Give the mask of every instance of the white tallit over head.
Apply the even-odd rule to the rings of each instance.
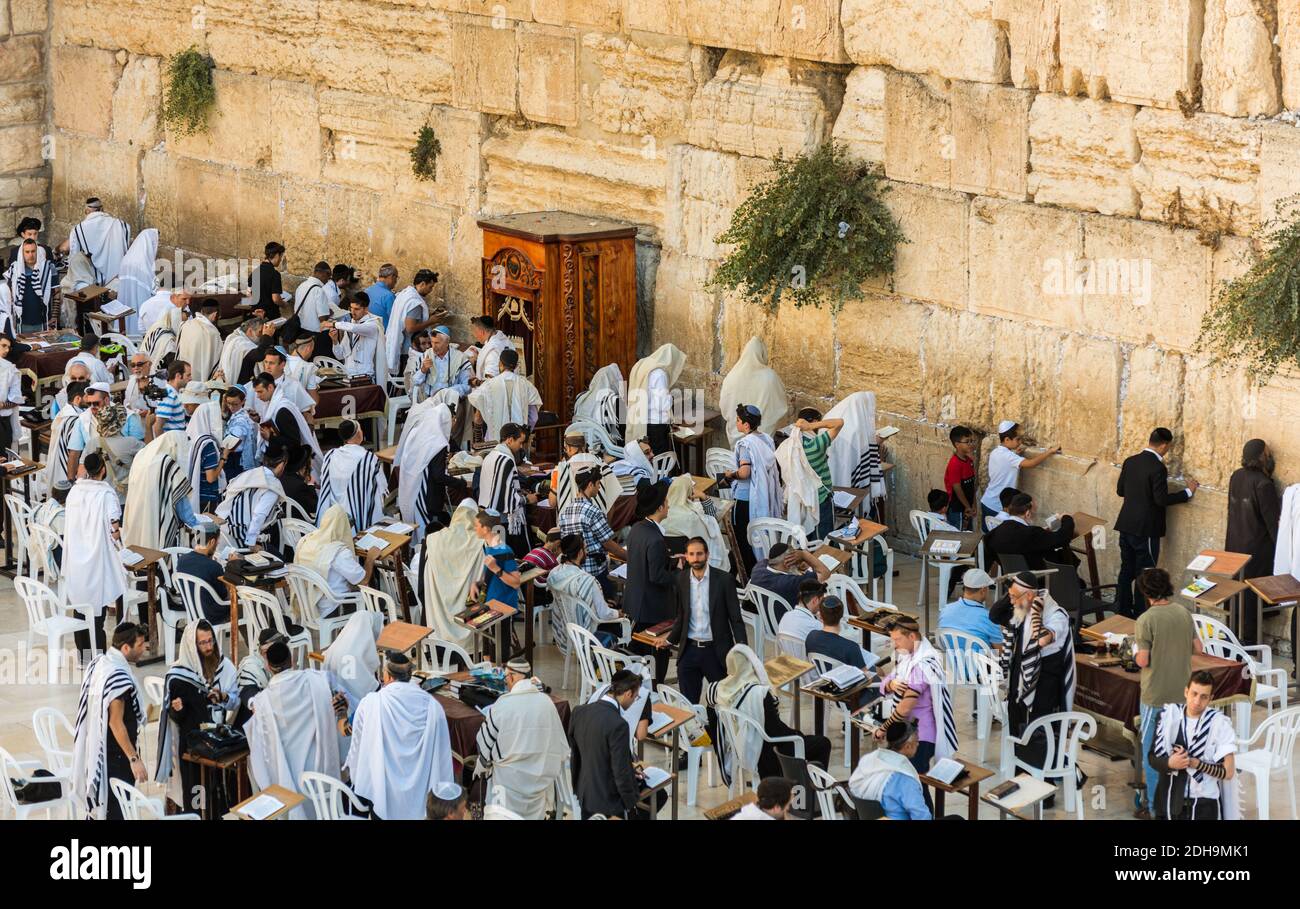
[[[134,335],[138,330],[138,314],[142,304],[157,292],[155,266],[159,235],[158,229],[150,228],[142,231],[133,242],[121,261],[117,285],[117,300],[136,312],[127,319],[128,334]]]
[[[527,427],[530,407],[541,407],[543,402],[537,390],[529,380],[513,372],[503,371],[472,390],[468,396],[469,403],[482,415],[485,428],[484,441],[499,441],[501,427],[508,421]]]
[[[819,491],[822,481],[810,464],[802,444],[802,434],[796,430],[776,450],[776,458],[785,492],[786,521],[802,526],[809,534],[816,530],[820,513]]]
[[[127,709],[134,711],[138,731],[144,731],[146,719],[133,673],[128,662],[119,650],[112,648],[96,657],[88,666],[81,687],[74,733],[72,778],[71,782],[74,798],[72,816],[78,818],[104,819],[110,794],[107,766],[107,742],[110,732],[108,722],[110,705],[120,697],[126,696]]]
[[[862,756],[849,781],[849,790],[852,795],[861,799],[879,802],[883,795],[886,784],[895,773],[900,773],[919,781],[919,775],[908,759],[900,753],[882,747]]]
[[[705,539],[708,545],[709,565],[727,572],[730,567],[727,544],[716,518],[705,513],[700,503],[692,498],[694,483],[691,475],[683,474],[672,481],[667,494],[668,514],[659,527],[666,536],[691,538],[699,536]]]
[[[314,474],[319,475],[323,457],[317,437],[288,393],[289,380],[283,380],[278,383],[270,401],[266,405],[265,421],[272,421],[281,409],[285,410],[292,415],[299,427],[299,432],[303,442],[311,447],[313,453],[312,470]],[[293,387],[299,387],[295,383]]]
[[[601,471],[601,484],[595,500],[607,515],[617,500],[622,494],[622,485],[618,480],[612,469],[596,456],[586,452],[580,452],[558,464],[556,470],[556,487],[555,492],[557,499],[556,513],[561,512],[573,499],[577,492],[576,474],[595,468]]]
[[[166,356],[178,350],[179,336],[183,321],[183,314],[180,308],[172,305],[162,307],[162,312],[158,319],[145,335],[141,344],[140,351],[150,357],[151,369],[157,370]],[[191,374],[196,378],[197,374]]]
[[[555,783],[570,755],[570,749],[565,731],[554,704],[532,679],[522,679],[489,708],[477,737],[477,749],[482,765],[490,765],[492,777],[487,802],[514,812],[524,819],[541,820],[552,806]]]
[[[79,251],[73,251],[68,254],[67,265],[67,271],[60,285],[65,293],[78,291],[96,283],[95,271],[88,255]],[[65,301],[65,310],[68,304],[74,301]]]
[[[380,664],[376,643],[376,636],[370,611],[360,611],[352,615],[342,630],[325,651],[323,668],[330,676],[334,689],[343,691],[348,700],[349,712],[355,709],[362,698],[379,687],[377,674]]]
[[[92,211],[73,230],[69,238],[70,252],[84,252],[89,256],[95,275],[95,283],[106,284],[120,273],[122,261],[130,241],[130,230],[125,222],[102,211]]]
[[[176,512],[176,503],[191,492],[184,465],[188,464],[189,444],[185,431],[176,430],[166,432],[148,444],[135,455],[129,475],[122,533],[123,545],[137,545],[153,549],[162,549],[175,544],[175,534],[181,524]]]
[[[473,631],[452,618],[465,609],[471,584],[482,576],[484,556],[483,544],[474,532],[474,522],[479,508],[472,499],[465,499],[453,512],[449,526],[426,537],[422,584],[423,594],[422,603],[426,619],[434,628],[437,637],[461,645],[473,637]]]
[[[872,499],[885,497],[886,492],[876,436],[876,397],[874,392],[855,392],[839,402],[827,412],[826,419],[844,419],[844,425],[827,450],[833,485],[870,489]]]
[[[623,377],[617,364],[611,363],[596,371],[589,384],[588,390],[579,395],[574,402],[574,421],[588,421],[605,426],[618,426],[621,422],[621,410],[623,406]]]
[[[719,406],[726,425],[729,443],[733,445],[740,434],[734,425],[738,405],[746,404],[756,406],[762,415],[760,431],[769,434],[782,425],[782,421],[789,409],[789,396],[779,375],[770,367],[767,346],[758,336],[750,339],[735,364],[723,380],[720,391]]]
[[[385,820],[416,820],[425,818],[427,796],[440,784],[454,782],[449,732],[444,711],[438,701],[412,682],[393,681],[362,699],[353,718],[353,738],[346,762],[354,792],[370,801],[377,816]]]
[[[511,343],[508,337],[498,329],[486,340],[476,354],[474,368],[476,377],[483,381],[489,378],[487,371],[490,364],[495,364],[498,373],[501,352],[511,347]]]
[[[112,520],[121,512],[116,490],[108,482],[83,478],[75,483],[69,492],[66,503],[61,571],[65,595],[69,604],[92,607],[97,616],[105,605],[114,603],[127,589],[126,573],[120,558],[118,548],[112,537]]]
[[[649,411],[649,393],[648,384],[651,373],[658,369],[663,370],[667,377],[669,390],[675,385],[686,363],[686,355],[672,343],[666,343],[651,354],[635,363],[629,375],[628,384],[627,416],[625,438],[629,440],[644,438]]]
[[[238,382],[244,357],[257,346],[242,329],[237,329],[229,334],[224,341],[219,361],[219,365],[225,382],[230,385]]]
[[[754,720],[760,728],[765,727],[764,701],[770,692],[771,683],[762,661],[748,645],[738,644],[728,654],[726,660],[727,675],[722,680],[707,687],[704,698],[710,705],[728,707],[744,714]],[[745,754],[744,766],[755,766],[762,748],[762,737],[753,731],[748,731],[741,749]],[[722,769],[726,778],[730,780],[732,768],[725,762]],[[721,724],[719,724],[720,736],[716,746],[726,745],[722,740]],[[729,748],[720,748],[720,754],[729,754]]]
[[[193,381],[207,381],[220,365],[222,352],[222,339],[217,326],[201,313],[195,313],[185,323],[181,329],[179,336],[178,357],[191,365]]]
[[[1300,482],[1286,487],[1282,496],[1279,525],[1276,540],[1273,567],[1273,575],[1288,574],[1300,580]]]
[[[342,774],[335,720],[327,677],[322,670],[284,670],[274,675],[265,689],[249,701],[253,714],[244,727],[249,746],[249,773],[258,790],[278,784],[298,793],[302,774],[309,771],[337,778]],[[308,800],[288,814],[291,820],[313,819],[311,804]]]
[[[399,370],[403,340],[405,336],[405,321],[413,308],[425,304],[425,300],[413,285],[409,285],[398,294],[393,302],[388,323],[388,330],[381,334],[382,347],[387,354],[387,369],[390,374],[395,373]]]
[[[646,479],[652,482],[656,480],[656,471],[640,444],[640,439],[629,439],[623,450],[623,457],[611,463],[610,467],[617,476],[635,476],[638,480]]]
[[[430,516],[417,514],[423,502],[425,486],[425,473],[431,461],[448,446],[452,419],[450,411],[445,404],[435,403],[428,407],[423,407],[405,422],[394,459],[400,466],[398,492],[398,505],[403,522],[426,524]]]
[[[190,419],[185,431],[190,444],[190,456],[187,466],[187,474],[191,485],[190,502],[196,514],[200,512],[200,497],[203,474],[202,463],[203,451],[210,444],[202,441],[209,438],[216,446],[219,458],[224,432],[221,405],[215,401],[210,401],[197,407]],[[224,475],[219,472],[218,485],[223,485]]]
[[[330,567],[341,551],[350,551],[354,546],[354,533],[345,510],[339,503],[329,507],[321,516],[319,527],[301,538],[294,554],[294,563],[313,570],[324,579],[328,579]]]

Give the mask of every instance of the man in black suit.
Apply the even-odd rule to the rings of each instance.
[[[674,625],[661,647],[675,646],[680,692],[692,703],[698,703],[705,679],[711,682],[721,681],[726,675],[725,663],[728,652],[738,643],[747,643],[746,631],[741,616],[735,585],[731,574],[709,566],[707,542],[703,538],[693,537],[687,542],[686,559],[689,570],[678,573],[676,579],[677,613]]]
[[[660,526],[667,514],[666,488],[661,484],[641,484],[637,494],[637,511],[644,517],[630,528],[627,542],[628,564],[622,611],[633,621],[633,631],[639,631],[676,618],[676,595],[674,583],[676,560],[671,560],[664,534]],[[655,683],[661,683],[666,676],[669,657],[668,649],[657,649],[635,642],[631,649],[638,654],[655,653]]]
[[[1116,493],[1124,499],[1115,526],[1118,533],[1121,566],[1117,581],[1116,607],[1121,614],[1134,618],[1146,608],[1139,592],[1140,608],[1136,608],[1133,587],[1134,582],[1144,569],[1156,566],[1159,556],[1160,542],[1166,532],[1166,507],[1189,502],[1199,485],[1195,480],[1189,480],[1186,489],[1171,492],[1168,488],[1168,471],[1164,462],[1173,438],[1169,429],[1159,426],[1150,434],[1148,447],[1123,462]]]
[[[986,558],[993,562],[1001,556],[1010,554],[1023,556],[1030,570],[1043,570],[1047,559],[1057,563],[1077,563],[1077,559],[1069,550],[1069,543],[1074,535],[1074,518],[1069,515],[1061,515],[1059,528],[1054,531],[1034,525],[1034,501],[1027,493],[1017,493],[1005,507],[1009,517],[985,536]],[[1000,561],[1002,572],[1007,572],[1007,566]]]
[[[612,676],[608,693],[595,702],[577,707],[572,714],[569,731],[574,789],[585,820],[596,813],[622,818],[635,812],[641,784],[633,764],[628,725],[622,714],[638,699],[642,681],[641,675],[628,670],[621,670]]]

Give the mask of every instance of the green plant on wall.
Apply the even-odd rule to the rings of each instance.
[[[1300,204],[1300,197],[1291,197],[1277,203],[1274,219],[1267,225],[1258,242],[1263,251],[1246,273],[1217,287],[1211,307],[1202,320],[1197,351],[1208,351],[1215,362],[1244,361],[1256,382],[1264,383],[1282,366],[1300,367]]]
[[[420,128],[416,135],[416,144],[410,151],[413,173],[418,180],[426,181],[436,179],[437,159],[441,151],[440,143],[431,127],[427,125]]]
[[[189,135],[208,129],[207,118],[215,103],[216,98],[212,72],[214,63],[211,58],[192,46],[170,58],[167,67],[166,89],[164,95],[162,114],[164,122],[182,135]]]
[[[746,300],[775,308],[787,294],[798,308],[806,305],[840,307],[844,301],[858,296],[863,282],[892,270],[896,245],[907,241],[881,198],[887,186],[877,168],[851,160],[842,146],[827,142],[810,153],[790,159],[778,157],[768,178],[756,187],[734,213],[729,227],[715,241],[735,246],[710,279],[710,286],[739,291]]]

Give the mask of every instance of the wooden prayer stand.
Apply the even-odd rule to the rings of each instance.
[[[968,800],[968,820],[978,820],[979,794],[980,783],[996,775],[994,771],[954,754],[951,758],[963,766],[964,770],[950,785],[925,774],[919,774],[920,782],[934,790],[934,809],[931,819],[940,820],[944,817],[944,793],[965,794]]]
[[[706,455],[706,443],[711,433],[710,424],[721,417],[720,411],[707,407],[701,407],[692,415],[696,418],[694,424],[682,423],[675,426],[670,436],[682,470],[703,473],[705,469]]]
[[[455,620],[476,634],[477,654],[481,659],[482,655],[481,639],[491,628],[496,630],[496,648],[494,663],[504,664],[507,659],[510,621],[519,610],[496,600],[488,600],[486,604],[494,615],[490,620],[478,625],[472,625],[463,619],[464,612],[456,615]]]
[[[524,633],[523,654],[525,659],[531,664],[533,659],[534,637],[535,591],[535,583],[536,579],[546,573],[542,568],[533,567],[521,572],[521,590],[524,595]]]
[[[746,805],[758,802],[757,794],[753,789],[744,791],[741,796],[723,803],[713,808],[703,811],[707,820],[729,820],[737,814]]]
[[[16,564],[13,558],[12,529],[9,525],[10,519],[8,506],[0,505],[0,532],[4,537],[4,546],[5,560],[0,572],[11,578],[15,576]],[[44,468],[45,464],[26,458],[18,458],[23,462],[23,466],[0,475],[0,496],[8,494],[14,481],[29,478]],[[31,503],[30,482],[25,482],[24,487],[24,500],[27,505]]]
[[[789,654],[781,654],[765,662],[764,667],[774,688],[780,690],[815,668],[812,663]],[[800,727],[801,709],[800,686],[793,685],[791,691],[793,699],[792,716],[796,730]]]
[[[1103,519],[1083,512],[1073,513],[1074,526],[1075,530],[1073,540],[1083,539],[1083,550],[1071,548],[1075,553],[1084,555],[1089,573],[1089,584],[1088,591],[1091,596],[1100,599],[1102,589],[1092,535],[1095,528],[1107,525]]]
[[[307,799],[304,795],[277,784],[273,784],[230,808],[226,818],[237,820],[255,820],[241,812],[254,799],[264,794],[272,796],[282,803],[282,807],[261,820],[279,820],[284,818]]]
[[[389,543],[380,552],[376,562],[392,559],[394,567],[395,581],[404,620],[409,623],[411,619],[410,599],[411,595],[405,576],[404,552],[413,539],[410,535],[381,530],[368,531],[374,536]],[[356,552],[359,557],[364,558],[367,552],[357,547]],[[364,531],[356,537],[359,539],[365,535]]]
[[[671,735],[670,741],[670,774],[668,780],[651,790],[643,792],[649,802],[648,806],[652,820],[657,818],[652,793],[670,783],[673,789],[671,803],[671,820],[678,820],[679,804],[679,772],[677,768],[680,755],[680,728],[696,716],[693,712],[665,703],[652,705],[652,714],[662,714],[671,718],[671,722],[654,733],[650,733],[648,737],[663,742],[665,736]],[[638,746],[638,759],[644,759],[644,741],[639,741]]]
[[[1257,632],[1262,638],[1262,622],[1263,602],[1272,607],[1293,606],[1290,629],[1293,652],[1296,646],[1297,628],[1297,613],[1300,609],[1297,605],[1300,601],[1300,582],[1288,574],[1245,579],[1245,583],[1257,594],[1256,613],[1256,624]],[[1300,660],[1293,660],[1292,678],[1296,678],[1296,667]]]
[[[241,804],[244,800],[244,782],[248,775],[247,768],[250,752],[248,747],[215,759],[195,755],[184,751],[180,756],[180,760],[199,765],[201,774],[200,784],[204,800],[199,813],[202,819],[207,820],[210,812],[212,790],[208,782],[209,769],[222,774],[228,770],[233,770],[236,782],[234,798]]]
[[[1237,635],[1240,627],[1240,617],[1241,593],[1247,589],[1246,583],[1228,578],[1215,578],[1215,586],[1196,596],[1190,596],[1183,590],[1179,594],[1192,603],[1193,611],[1198,613],[1203,609],[1213,610],[1220,613],[1226,612],[1230,629]]]
[[[800,689],[814,698],[814,734],[824,735],[825,702],[832,702],[849,706],[856,701],[859,695],[875,684],[870,675],[866,675],[859,683],[839,693],[833,693],[820,686],[821,680],[805,686]],[[852,766],[856,767],[861,754],[860,739],[861,724],[850,723],[851,728],[850,749],[850,761]]]
[[[156,617],[157,613],[157,565],[167,558],[167,553],[137,545],[132,545],[126,548],[141,556],[143,560],[126,568],[132,574],[145,576],[147,587],[147,599],[146,622],[148,633],[148,650],[146,656],[139,661],[140,666],[163,661],[165,651],[159,646]],[[232,624],[232,639],[237,633],[237,628]],[[125,615],[120,619],[125,621]]]
[[[98,311],[86,313],[86,318],[96,323],[100,328],[100,334],[111,329],[116,322],[118,334],[127,334],[127,318],[134,313],[132,309],[117,315],[111,315]]]
[[[408,653],[418,647],[424,639],[433,633],[433,628],[400,621],[386,623],[376,641],[376,648],[381,651],[392,651],[404,653]]]
[[[105,296],[114,299],[117,295],[106,287],[98,285],[90,285],[80,290],[64,293],[63,296],[75,302],[76,316],[76,325],[72,327],[78,334],[84,334],[88,326],[87,317],[89,313],[98,311]]]

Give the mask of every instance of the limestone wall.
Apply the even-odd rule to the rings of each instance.
[[[295,273],[317,259],[440,269],[448,305],[464,312],[478,305],[479,214],[556,206],[628,219],[642,226],[644,285],[653,302],[653,342],[671,339],[690,354],[688,381],[715,390],[750,334],[761,333],[800,403],[874,388],[886,419],[906,428],[891,445],[899,518],[941,480],[948,426],[961,421],[987,432],[1003,417],[1018,418],[1041,443],[1060,442],[1067,453],[1025,480],[1047,510],[1084,509],[1114,518],[1116,465],[1159,423],[1176,431],[1173,474],[1195,476],[1206,488],[1172,519],[1168,563],[1222,540],[1226,483],[1244,439],[1259,433],[1274,443],[1283,480],[1300,480],[1296,377],[1250,392],[1242,372],[1213,375],[1193,346],[1214,285],[1240,271],[1273,202],[1300,187],[1300,135],[1283,110],[1300,106],[1300,7],[1291,0],[440,0],[212,0],[52,0],[52,126],[59,143],[50,203],[65,226],[87,192],[192,251],[254,255],[270,236],[284,240]],[[893,188],[888,201],[912,242],[900,249],[896,272],[839,313],[756,310],[702,285],[724,252],[713,240],[774,155],[808,150],[831,135],[885,170]],[[209,135],[181,139],[160,128],[156,111],[163,58],[193,43],[215,57],[220,108]],[[435,128],[444,149],[434,184],[414,182],[405,153],[424,122]]]
[[[13,228],[22,217],[30,215],[46,219],[50,185],[48,158],[54,153],[45,126],[47,116],[46,91],[49,17],[46,0],[0,0],[0,231],[6,240],[13,235]]]

